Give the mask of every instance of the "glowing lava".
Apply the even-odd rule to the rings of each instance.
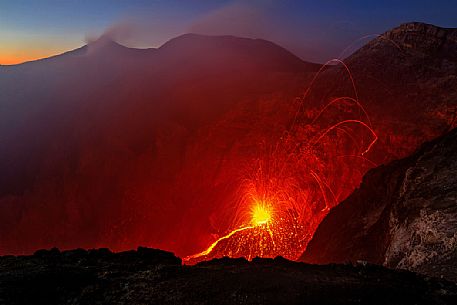
[[[348,74],[355,97],[343,97],[333,98],[320,110],[312,109],[304,110],[303,104],[313,84],[325,66],[317,74],[299,101],[298,109],[289,128],[285,129],[282,137],[275,143],[265,145],[259,157],[248,164],[242,175],[238,197],[227,210],[233,211],[233,220],[227,234],[219,238],[203,252],[184,258],[184,262],[191,264],[204,260],[226,256],[233,257],[244,257],[249,260],[255,257],[272,257],[281,256],[293,260],[297,259],[303,252],[317,227],[327,213],[351,192],[357,186],[366,170],[374,165],[366,156],[378,139],[367,113],[359,101],[353,78],[348,68],[343,62],[336,60]],[[335,113],[324,116],[334,109]]]
[[[257,226],[266,224],[271,220],[272,216],[272,214],[271,205],[267,204],[264,202],[260,201],[253,206],[252,211],[252,222],[253,226]]]

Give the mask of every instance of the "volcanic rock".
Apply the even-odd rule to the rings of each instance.
[[[255,259],[251,262],[241,259],[222,258],[192,266],[181,265],[181,260],[170,253],[152,249],[140,248],[136,251],[113,253],[105,249],[85,251],[81,249],[60,252],[55,249],[50,251],[41,250],[32,256],[8,256],[0,257],[0,304],[16,305],[22,304],[170,304],[386,304],[454,304],[457,300],[457,286],[450,282],[419,276],[410,272],[390,270],[379,266],[369,265],[334,265],[320,266],[288,261],[282,258],[272,259]]]
[[[395,268],[412,270],[429,275],[457,281],[457,128],[447,134],[431,142],[425,144],[411,156],[371,170],[366,174],[359,189],[331,211],[319,226],[302,257],[305,262],[324,264],[363,260]]]

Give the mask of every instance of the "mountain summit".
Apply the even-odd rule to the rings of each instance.
[[[413,50],[417,52],[422,52],[424,55],[438,53],[449,55],[451,59],[457,60],[457,29],[453,28],[445,28],[423,23],[413,22],[403,24],[387,32],[381,36],[391,40],[397,44],[400,47],[406,50]]]

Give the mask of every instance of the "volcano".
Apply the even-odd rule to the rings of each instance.
[[[207,36],[188,34],[173,39],[156,49],[131,49],[103,37],[81,48],[48,59],[0,68],[0,99],[5,110],[0,113],[0,139],[4,148],[0,153],[0,254],[29,254],[38,248],[108,247],[114,250],[132,249],[140,244],[173,251],[181,256],[202,260],[225,256],[299,258],[323,218],[358,186],[364,174],[374,166],[411,153],[424,141],[435,137],[455,125],[456,103],[456,80],[456,30],[412,22],[381,35],[342,62],[324,66],[305,62],[286,50],[268,41],[227,36]]]

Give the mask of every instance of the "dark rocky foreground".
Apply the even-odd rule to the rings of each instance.
[[[443,277],[457,282],[457,128],[447,134],[431,142],[425,144],[416,153],[411,156],[374,169],[367,173],[359,189],[331,211],[320,225],[302,258],[305,262],[321,264],[363,260],[393,268],[406,269],[437,277]]]
[[[221,259],[203,263],[193,266],[183,266],[180,259],[168,252],[140,247],[137,251],[113,253],[105,249],[85,251],[80,249],[71,251],[60,252],[56,249],[39,251],[32,256],[8,256],[0,257],[0,304],[206,304],[419,304],[457,304],[457,284],[436,279],[423,277],[406,271],[396,271],[373,265],[312,265],[288,261],[282,258],[272,259],[255,259],[251,262],[241,259]]]

